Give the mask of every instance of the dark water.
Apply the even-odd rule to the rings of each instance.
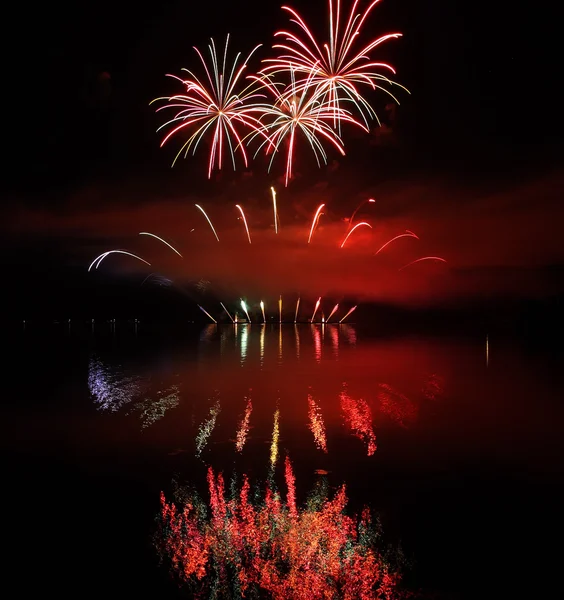
[[[175,476],[204,490],[207,464],[227,474],[242,473],[263,481],[272,465],[281,470],[286,454],[295,468],[298,501],[303,500],[323,471],[333,488],[345,482],[353,510],[366,503],[380,515],[388,541],[400,544],[413,563],[405,580],[410,587],[441,598],[508,597],[554,597],[558,596],[564,401],[564,378],[560,362],[541,343],[524,345],[515,340],[479,337],[382,339],[354,325],[211,326],[181,335],[151,333],[125,324],[114,327],[104,324],[91,331],[82,325],[52,327],[52,331],[24,331],[5,341],[3,413],[4,496],[5,550],[10,556],[7,572],[21,590],[77,597],[87,594],[178,596],[182,594],[158,565],[151,538],[161,490],[168,491]],[[240,425],[248,405],[252,405],[246,439]],[[273,449],[274,420],[278,421],[278,445]]]

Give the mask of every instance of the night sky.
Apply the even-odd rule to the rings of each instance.
[[[204,47],[211,35],[218,41],[230,32],[233,46],[245,53],[261,41],[266,56],[274,32],[288,24],[278,1],[226,3],[163,2],[145,5],[124,0],[9,8],[18,36],[4,40],[6,102],[2,186],[4,235],[3,269],[17,318],[29,311],[60,318],[69,311],[81,316],[93,308],[86,300],[101,283],[86,279],[84,271],[93,257],[109,247],[134,247],[164,262],[170,278],[209,278],[231,294],[239,284],[259,293],[299,287],[316,296],[316,285],[324,292],[392,303],[426,304],[504,296],[558,297],[564,256],[559,228],[562,221],[562,125],[558,93],[559,51],[555,17],[540,6],[506,2],[488,4],[406,0],[383,0],[371,15],[364,34],[375,36],[400,30],[404,37],[385,45],[380,56],[397,67],[397,79],[413,93],[403,97],[393,119],[384,111],[384,124],[393,131],[390,137],[345,132],[346,155],[327,169],[316,170],[304,158],[298,176],[286,191],[279,182],[280,164],[267,176],[262,166],[206,179],[204,153],[180,162],[171,170],[174,146],[159,149],[158,119],[149,101],[172,90],[164,75],[197,64],[192,46]],[[293,245],[318,202],[331,202],[331,219],[338,225],[367,194],[379,199],[370,215],[382,240],[408,228],[425,237],[424,253],[448,257],[449,273],[443,275],[429,268],[408,282],[397,280],[395,264],[387,271],[361,259],[343,289],[339,290],[339,272],[325,269],[326,256],[312,257],[308,267],[315,277],[293,277],[289,271],[302,260]],[[212,211],[236,249],[239,224],[221,211],[239,201],[253,208],[256,228],[266,227],[270,184],[279,188],[282,221],[295,220],[287,230],[290,264],[281,270],[276,252],[244,257],[250,273],[262,268],[263,276],[227,282],[234,265],[219,257],[215,245],[192,246],[183,235],[200,222],[191,207],[199,201]],[[188,273],[159,249],[133,238],[139,230],[155,231],[190,250],[199,266]],[[322,35],[325,31],[326,5],[325,1],[291,2]],[[108,269],[107,278],[144,278],[137,266],[118,259]],[[327,224],[319,243],[339,235]],[[359,238],[358,253],[370,243]],[[383,98],[373,97],[375,105],[381,107]]]

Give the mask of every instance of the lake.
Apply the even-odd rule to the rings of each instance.
[[[563,474],[564,376],[560,359],[541,344],[492,335],[391,337],[357,325],[212,325],[181,332],[161,332],[124,322],[29,327],[5,338],[3,413],[6,430],[3,439],[8,568],[21,592],[54,592],[60,596],[157,594],[161,597],[191,597],[159,563],[153,540],[161,490],[170,499],[175,481],[191,486],[206,501],[208,467],[228,480],[245,475],[257,490],[271,478],[283,489],[287,456],[294,474],[297,505],[301,511],[309,492],[322,483],[331,496],[345,483],[350,514],[360,513],[366,504],[381,521],[384,544],[401,548],[406,559],[404,585],[424,598],[556,597],[559,583],[558,553]]]

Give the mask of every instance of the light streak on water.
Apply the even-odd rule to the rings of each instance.
[[[248,327],[244,326],[241,331],[241,336],[240,357],[240,361],[242,367],[245,362],[247,357],[248,341]]]
[[[219,393],[216,391],[216,400],[214,404],[210,409],[208,418],[200,425],[198,434],[195,439],[196,443],[196,456],[200,457],[202,452],[206,445],[216,424],[217,417],[221,410],[220,405]]]
[[[308,393],[308,405],[309,427],[313,434],[315,443],[318,449],[319,449],[326,453],[328,452],[327,448],[326,431],[320,407],[315,401],[311,393]]]
[[[250,426],[250,419],[252,411],[252,402],[250,394],[251,390],[249,390],[249,394],[246,398],[246,406],[244,415],[239,425],[236,436],[236,450],[241,453],[247,440]]]
[[[156,398],[147,398],[135,406],[135,410],[140,411],[139,417],[142,423],[141,427],[142,431],[163,418],[166,412],[177,407],[180,402],[178,386],[174,385],[163,391],[159,391]]]
[[[376,438],[373,427],[372,420],[372,413],[368,404],[363,398],[355,399],[348,394],[345,384],[340,395],[340,402],[344,417],[346,423],[351,430],[354,436],[358,438],[365,443],[368,456],[372,456],[377,449]]]
[[[280,410],[277,408],[274,414],[273,430],[270,451],[270,460],[271,468],[274,469],[278,456],[279,430],[279,422]]]
[[[315,354],[315,358],[318,363],[321,361],[322,351],[321,336],[319,328],[312,324],[311,327],[314,344]]]

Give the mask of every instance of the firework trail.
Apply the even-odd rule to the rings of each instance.
[[[309,143],[318,165],[327,164],[327,154],[321,141],[322,139],[336,148],[341,155],[345,155],[343,142],[340,137],[328,123],[336,118],[344,122],[352,123],[368,131],[366,127],[355,120],[348,111],[331,105],[329,101],[321,99],[314,89],[307,86],[302,90],[297,90],[294,78],[287,89],[281,89],[281,84],[272,80],[267,74],[260,77],[250,76],[263,86],[273,97],[272,103],[262,105],[260,119],[262,127],[249,135],[249,143],[260,135],[265,138],[258,147],[254,157],[266,146],[266,154],[273,153],[268,168],[269,173],[275,157],[283,142],[287,141],[285,180],[286,188],[293,174],[292,168],[297,134],[302,133]]]
[[[328,452],[327,448],[326,431],[325,426],[320,408],[315,401],[312,395],[308,393],[308,405],[309,427],[313,434],[315,443],[318,449],[319,449],[326,453]]]
[[[242,451],[247,439],[249,430],[250,419],[252,411],[252,403],[250,395],[246,399],[247,401],[244,415],[240,423],[236,436],[236,448],[238,452],[242,452]]]
[[[218,414],[220,413],[220,401],[218,396],[216,401],[209,411],[209,418],[201,424],[196,440],[196,456],[200,457],[202,452],[208,441],[215,426]]]
[[[220,304],[232,322],[235,323],[234,319],[232,317],[227,309],[221,301]]]
[[[328,317],[326,322],[328,323],[330,319],[337,310],[338,310],[339,304],[336,304],[333,308],[331,312]]]
[[[171,248],[175,253],[181,257],[182,257],[181,253],[177,250],[169,243],[160,237],[154,234],[147,232],[140,232],[139,235],[143,235],[150,236],[160,241],[164,244]]]
[[[325,204],[321,204],[317,209],[313,219],[310,231],[308,241],[308,245],[310,242],[313,234],[318,224],[320,216],[322,215],[321,211]]]
[[[311,320],[312,324],[313,323],[315,315],[319,307],[321,299],[321,297],[319,297],[316,303],[313,314]]]
[[[282,321],[282,297],[280,294],[279,301],[279,322],[281,325]]]
[[[202,306],[198,304],[197,306],[216,324],[217,324],[217,322]]]
[[[261,299],[260,303],[260,307],[262,312],[263,319],[263,322],[266,323],[265,308],[264,303]]]
[[[209,224],[218,242],[220,241],[216,231],[210,219],[204,210],[200,205],[196,204],[194,205],[202,212]]]
[[[273,203],[274,219],[275,233],[278,234],[278,229],[279,219],[278,215],[276,197],[276,193],[275,189],[271,186],[271,191]]]
[[[251,323],[251,321],[247,308],[247,306],[244,300],[241,299],[241,306],[247,317],[249,323]]]
[[[297,323],[298,312],[299,310],[300,301],[300,297],[298,297],[296,305],[295,318],[294,323]]]
[[[419,238],[416,234],[409,230],[406,230],[406,232],[402,234],[396,236],[391,239],[379,248],[379,250],[374,254],[376,255],[378,254],[390,244],[396,240],[402,238],[406,237],[410,237],[419,240]]]
[[[369,203],[375,203],[375,199],[370,198],[360,203],[354,211],[349,220],[349,227],[353,227],[352,226],[354,219],[354,218],[358,211],[364,204]]]
[[[372,229],[372,226],[368,223],[364,222],[360,222],[351,229],[350,230],[347,234],[340,247],[342,249],[350,236],[358,227],[363,226],[367,226]]]
[[[359,86],[367,86],[372,90],[380,90],[386,93],[399,105],[398,99],[387,89],[395,85],[409,93],[407,89],[390,79],[379,71],[388,72],[395,76],[395,69],[387,63],[373,61],[370,55],[379,46],[388,40],[401,37],[401,33],[391,33],[371,41],[367,44],[355,50],[354,46],[365,22],[378,0],[373,1],[364,12],[356,13],[359,0],[354,1],[346,25],[341,22],[341,0],[329,0],[329,43],[319,43],[302,17],[292,8],[285,6],[281,8],[290,14],[290,21],[299,28],[298,34],[287,31],[277,31],[274,37],[283,38],[283,43],[276,44],[272,47],[279,50],[279,57],[263,60],[267,65],[261,72],[277,75],[290,72],[297,75],[296,93],[313,87],[322,100],[334,109],[334,127],[340,122],[338,112],[342,102],[352,103],[368,128],[368,118],[374,118],[380,123],[377,114],[359,90]]]
[[[152,265],[142,258],[134,254],[127,251],[121,250],[112,250],[101,254],[89,265],[88,272],[93,268],[94,264],[97,270],[102,262],[108,255],[113,254],[122,254],[130,256],[150,266]]]
[[[447,262],[446,260],[440,257],[432,256],[426,256],[428,257],[423,257],[410,262],[399,269],[399,271],[401,271],[406,268],[414,264],[421,262],[421,261],[432,260],[445,263]]]
[[[239,210],[241,214],[246,231],[249,243],[250,245],[251,243],[251,238],[250,233],[245,215],[241,206],[237,204],[236,206]]]
[[[277,408],[274,414],[273,432],[272,437],[270,452],[270,464],[273,469],[278,457],[279,427],[279,420],[280,412],[278,408]]]
[[[166,101],[166,105],[160,107],[157,112],[166,109],[173,109],[177,111],[174,117],[159,127],[157,131],[172,125],[172,130],[162,139],[161,148],[171,138],[180,133],[185,133],[189,135],[174,159],[172,166],[183,152],[185,158],[193,147],[193,155],[203,138],[209,133],[212,137],[208,165],[208,179],[216,165],[220,171],[223,163],[224,148],[229,148],[234,171],[236,167],[235,155],[238,150],[245,165],[249,164],[242,140],[249,129],[257,131],[262,125],[252,114],[256,109],[257,100],[265,97],[258,92],[254,83],[243,87],[240,80],[250,58],[260,46],[256,46],[240,65],[241,52],[237,54],[231,67],[227,60],[229,40],[229,34],[226,40],[222,62],[219,57],[213,38],[208,46],[210,57],[209,66],[200,51],[194,47],[203,66],[207,78],[201,79],[188,69],[183,69],[188,75],[187,79],[169,75],[181,83],[185,90],[184,94],[158,98],[151,102]]]
[[[339,322],[340,323],[342,323],[348,316],[354,312],[357,307],[358,306],[355,306],[349,310],[346,314]]]

